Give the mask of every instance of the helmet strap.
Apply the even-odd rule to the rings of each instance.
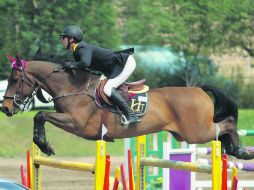
[[[70,37],[68,37],[68,43],[66,49],[69,49],[71,44],[70,39]]]

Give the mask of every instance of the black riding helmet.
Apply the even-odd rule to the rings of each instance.
[[[83,33],[81,29],[79,27],[75,26],[67,26],[67,28],[66,26],[60,35],[61,36],[72,37],[76,39],[78,43],[79,42],[81,41],[83,37]]]

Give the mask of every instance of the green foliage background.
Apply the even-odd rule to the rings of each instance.
[[[220,55],[237,51],[249,56],[254,56],[254,8],[252,0],[245,0],[240,3],[236,0],[216,0],[212,1],[202,0],[193,1],[177,0],[124,0],[120,1],[114,0],[100,1],[84,0],[69,0],[65,1],[51,0],[0,0],[0,80],[6,79],[10,72],[10,65],[5,55],[18,53],[24,58],[33,60],[39,47],[42,54],[49,60],[61,62],[72,59],[71,54],[63,48],[60,42],[59,35],[64,27],[68,25],[79,25],[84,31],[84,40],[90,43],[108,48],[119,49],[120,45],[130,46],[135,45],[153,45],[169,47],[184,58],[183,70],[173,74],[163,68],[153,69],[147,74],[148,67],[139,66],[131,79],[136,80],[142,77],[146,78],[152,87],[165,86],[195,86],[203,84],[216,84],[230,93],[240,106],[249,108],[254,107],[252,91],[252,84],[245,84],[237,79],[228,79],[215,73],[210,70],[207,58],[215,54]]]
[[[215,84],[229,92],[241,107],[249,108],[254,107],[251,83],[246,85],[238,79],[226,79],[215,72],[211,72],[210,65],[208,58],[212,55],[221,55],[225,53],[232,53],[236,51],[250,57],[254,56],[254,8],[252,0],[246,0],[240,3],[236,0],[193,1],[177,0],[144,0],[140,1],[130,0],[109,0],[105,1],[79,0],[69,0],[65,1],[53,0],[0,0],[0,80],[6,79],[10,72],[10,65],[5,55],[18,53],[24,58],[29,59],[42,58],[57,62],[69,61],[72,57],[71,53],[65,50],[60,42],[59,35],[66,25],[79,25],[84,31],[84,40],[90,43],[108,48],[118,49],[123,43],[127,46],[138,45],[148,45],[167,46],[184,58],[183,69],[173,74],[163,68],[154,69],[147,72],[149,68],[138,65],[137,69],[131,80],[146,78],[152,87],[171,86],[175,85],[182,86],[195,86],[205,84]],[[40,47],[40,54],[36,54]],[[181,61],[175,63],[180,64]]]
[[[85,32],[85,40],[89,43],[110,48],[117,48],[121,44],[134,45],[132,44],[170,46],[183,53],[188,62],[192,65],[203,64],[188,60],[198,55],[207,56],[216,53],[222,53],[226,51],[231,51],[235,47],[246,50],[249,55],[253,55],[254,42],[253,35],[254,27],[253,23],[254,17],[254,8],[251,0],[246,0],[240,3],[236,0],[195,1],[173,0],[144,0],[140,1],[130,0],[124,0],[120,1],[114,0],[100,1],[84,0],[70,0],[66,1],[50,0],[26,0],[22,1],[14,0],[0,0],[0,21],[1,25],[0,32],[1,33],[0,40],[0,79],[5,79],[8,74],[9,67],[6,63],[5,53],[13,54],[17,52],[26,58],[32,58],[40,46],[45,52],[59,56],[67,55],[59,41],[59,34],[66,25],[79,25]]]
[[[120,32],[118,23],[118,12],[116,2],[116,0],[102,1],[76,0],[64,1],[27,0],[23,1],[11,0],[0,0],[0,21],[2,26],[0,30],[2,34],[0,38],[0,50],[1,54],[0,61],[1,65],[0,70],[0,79],[4,79],[8,76],[8,72],[10,68],[5,57],[6,54],[12,54],[19,53],[22,57],[32,59],[39,47],[41,47],[46,54],[51,55],[63,56],[64,55],[68,56],[67,52],[61,47],[59,35],[64,27],[70,25],[79,25],[85,32],[85,39],[94,44],[112,48],[120,44]]]

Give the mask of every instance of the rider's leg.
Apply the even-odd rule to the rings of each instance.
[[[125,100],[124,99],[115,89],[128,79],[128,78],[133,72],[135,70],[136,64],[135,60],[131,54],[128,58],[124,68],[123,67],[123,71],[116,77],[108,80],[104,87],[104,92],[110,99],[113,103],[117,105],[117,106],[123,113],[127,119],[129,123],[135,123],[138,121],[138,117],[132,111]]]
[[[112,92],[112,88],[116,88],[118,87],[127,80],[130,75],[132,74],[136,67],[136,63],[135,60],[131,54],[128,58],[126,63],[122,71],[119,75],[112,79],[109,79],[105,85],[103,91],[104,89],[104,93],[109,97],[111,96]]]

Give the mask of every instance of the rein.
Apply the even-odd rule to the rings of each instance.
[[[48,103],[59,99],[62,98],[69,96],[88,95],[86,96],[90,97],[93,101],[95,99],[93,95],[88,94],[89,89],[90,85],[91,78],[91,74],[99,75],[102,73],[88,69],[85,69],[83,70],[89,73],[88,83],[87,81],[86,85],[85,90],[81,91],[82,92],[66,93],[62,95],[56,96],[48,100],[46,103]],[[66,70],[61,66],[59,67],[53,69],[53,70],[43,82],[44,83],[46,82],[49,77],[50,77],[52,73],[58,72],[62,70]]]
[[[73,93],[65,93],[64,95],[60,95],[53,98],[48,101],[51,102],[59,99],[65,97],[70,96],[85,95],[86,95],[94,100],[95,99],[92,95],[88,94],[89,86],[90,86],[91,76],[91,72],[89,72],[89,76],[87,84],[86,82],[86,87],[84,91]],[[55,70],[52,72],[56,72]],[[57,71],[59,71],[58,69]]]

